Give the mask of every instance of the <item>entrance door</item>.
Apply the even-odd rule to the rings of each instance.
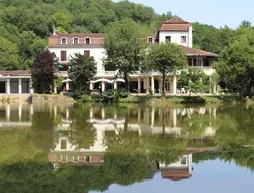
[[[165,87],[166,93],[168,91],[169,93],[170,89],[170,82],[169,81],[165,81]]]

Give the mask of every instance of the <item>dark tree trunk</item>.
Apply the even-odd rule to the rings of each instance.
[[[125,83],[125,91],[128,92],[129,92],[129,84],[128,77],[126,76],[124,77]]]
[[[163,79],[162,82],[162,96],[165,97],[165,75],[163,75],[162,78]]]
[[[162,113],[163,113],[162,116],[162,132],[164,136],[165,134],[165,109],[161,109],[163,110]]]

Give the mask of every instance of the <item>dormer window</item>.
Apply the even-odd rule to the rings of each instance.
[[[91,38],[85,38],[85,44],[91,44]]]
[[[149,37],[148,40],[149,43],[153,43],[153,38],[151,37]]]
[[[61,44],[67,44],[67,38],[61,38]]]
[[[79,44],[79,38],[75,37],[74,39],[73,37],[73,44]]]

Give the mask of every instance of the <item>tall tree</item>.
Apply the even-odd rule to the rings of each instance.
[[[33,88],[34,86],[36,92],[39,93],[50,93],[51,89],[53,86],[54,80],[58,77],[56,76],[57,68],[57,64],[58,60],[56,58],[55,54],[50,52],[49,50],[45,50],[45,51],[38,55],[33,64],[31,74],[32,72]]]
[[[68,71],[70,79],[71,79],[73,84],[73,88],[80,92],[82,94],[89,92],[89,84],[95,74],[96,74],[97,68],[96,64],[93,57],[89,57],[82,55],[79,53],[78,53],[70,60],[70,64],[69,64],[71,67]]]
[[[158,72],[161,74],[163,82],[162,83],[162,95],[165,96],[165,79],[167,75],[174,75],[178,72],[176,71],[183,69],[186,65],[187,67],[187,59],[186,55],[182,52],[179,46],[175,44],[170,42],[165,42],[167,43],[159,44],[155,44],[148,48],[146,57],[144,65],[145,70],[153,70]]]
[[[232,91],[236,92],[240,92],[241,96],[247,95],[251,96],[251,90],[254,84],[254,57],[253,59],[254,51],[254,32],[250,32],[242,36],[236,40],[228,47],[223,50],[221,57],[217,66],[217,71],[221,78],[221,82],[226,86]]]
[[[125,87],[126,91],[129,91],[129,83],[128,79],[129,75],[138,70],[140,65],[141,59],[141,52],[143,48],[142,39],[142,34],[141,36],[139,25],[135,22],[129,19],[123,19],[125,20],[114,22],[107,28],[105,36],[105,47],[107,58],[105,61],[106,69],[110,66],[113,67],[112,70],[116,70],[118,72],[117,76],[123,78],[125,81]]]

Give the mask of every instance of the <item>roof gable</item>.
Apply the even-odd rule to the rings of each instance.
[[[190,23],[183,20],[179,18],[175,17],[176,18],[173,18],[164,22],[161,26],[160,31],[187,31],[185,32],[189,31],[189,27],[192,25]]]

